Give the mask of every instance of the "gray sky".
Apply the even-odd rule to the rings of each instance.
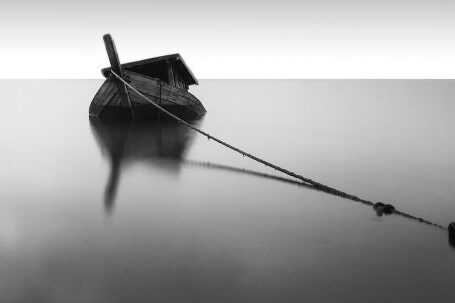
[[[9,1],[1,0],[0,19],[0,78],[101,78],[100,69],[108,64],[101,35],[108,32],[112,34],[116,42],[121,61],[126,62],[180,51],[198,78],[455,78],[455,2],[440,0],[427,1],[417,0],[386,1],[357,0],[337,1],[333,0],[229,1],[155,1],[133,0],[116,3],[105,0],[95,2],[86,0],[72,1],[43,0],[39,1],[23,0]]]

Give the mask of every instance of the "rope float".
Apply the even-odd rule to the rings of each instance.
[[[218,138],[194,126],[175,115],[156,103],[139,91],[115,72],[113,70],[109,71],[120,81],[138,95],[144,99],[157,109],[186,127],[205,136],[209,141],[210,139],[240,154],[266,166],[274,169],[301,181],[306,185],[310,186],[315,189],[339,196],[350,200],[359,202],[373,207],[378,216],[394,214],[418,221],[438,228],[442,230],[447,230],[449,237],[449,243],[455,247],[455,222],[450,223],[447,227],[440,224],[434,223],[418,217],[413,216],[398,210],[391,204],[387,204],[380,202],[374,202],[360,198],[354,195],[346,193],[303,176],[257,157]]]

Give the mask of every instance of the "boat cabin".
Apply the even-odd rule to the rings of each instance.
[[[190,85],[198,84],[197,80],[180,55],[181,54],[172,54],[170,55],[162,56],[143,60],[129,63],[121,64],[122,69],[134,72],[153,78],[157,78],[169,84],[188,91]],[[102,73],[107,79],[111,68],[102,68]]]

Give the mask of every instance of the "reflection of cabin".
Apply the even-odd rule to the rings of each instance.
[[[170,55],[162,56],[143,60],[124,64],[121,65],[123,70],[128,70],[154,78],[157,78],[171,85],[188,90],[189,85],[198,84],[197,80],[180,55],[181,54],[172,54]],[[110,68],[106,68],[101,71],[106,78],[109,74]]]

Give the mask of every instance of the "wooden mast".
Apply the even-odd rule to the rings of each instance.
[[[169,59],[166,59],[167,74],[168,80],[168,84],[174,86],[175,86],[174,76],[173,74],[172,65]]]
[[[123,73],[120,62],[117,52],[115,44],[110,34],[105,34],[103,37],[104,42],[110,63],[111,66],[111,70],[123,79]],[[120,104],[122,108],[129,108],[130,110],[131,116],[133,116],[133,111],[131,101],[125,84],[117,80],[118,84],[117,85],[120,97]]]

